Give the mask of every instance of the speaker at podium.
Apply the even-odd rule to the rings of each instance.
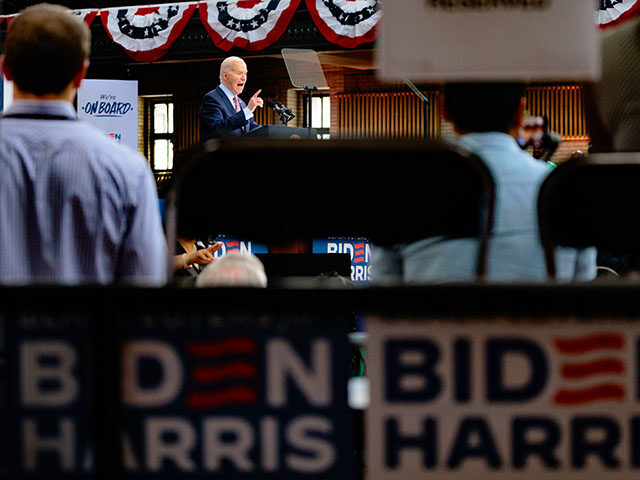
[[[246,134],[245,137],[264,138],[296,139],[317,139],[317,130],[312,128],[296,127],[281,125],[262,125]]]

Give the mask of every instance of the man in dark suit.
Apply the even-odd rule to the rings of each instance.
[[[247,68],[245,62],[240,57],[228,57],[222,63],[220,69],[220,85],[215,89],[207,93],[204,98],[199,112],[200,124],[200,137],[202,141],[212,138],[218,138],[226,136],[241,136],[258,127],[258,125],[253,118],[253,113],[256,108],[263,106],[263,100],[259,96],[261,90],[257,91],[246,104],[239,97],[243,90],[247,79]]]

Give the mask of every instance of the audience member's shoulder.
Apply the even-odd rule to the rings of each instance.
[[[522,155],[524,160],[526,160],[521,163],[526,166],[531,173],[540,177],[546,177],[553,171],[553,167],[551,166],[545,161],[535,158],[527,152],[523,150]]]

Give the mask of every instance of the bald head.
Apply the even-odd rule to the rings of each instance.
[[[36,96],[44,96],[48,94],[59,94],[69,87],[77,76],[86,70],[90,51],[91,36],[87,25],[67,8],[58,5],[40,4],[24,9],[12,22],[6,36],[3,62],[3,71],[21,91],[30,93]]]

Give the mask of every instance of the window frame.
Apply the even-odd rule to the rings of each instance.
[[[173,171],[174,156],[172,151],[171,160],[171,168],[165,169],[160,169],[156,167],[155,148],[155,142],[158,140],[167,140],[172,149],[175,147],[175,102],[172,95],[159,95],[144,98],[145,104],[145,155],[148,160],[150,166],[154,173],[160,173]],[[166,104],[168,112],[170,104],[172,107],[171,124],[169,124],[169,115],[167,114],[167,133],[155,133],[155,115],[154,117],[155,106],[161,104]]]
[[[331,126],[331,101],[329,92],[325,91],[312,94],[312,101],[316,98],[321,98],[323,107],[320,115],[320,119],[324,118],[324,99],[328,98],[329,116],[329,125],[325,127],[310,127],[316,129],[317,133],[319,139],[330,139],[331,133],[330,134]],[[308,92],[303,92],[302,96],[303,110],[303,120],[302,125],[304,128],[308,128],[308,120],[309,96]],[[313,124],[313,119],[310,120]],[[313,111],[316,111],[314,107]]]

